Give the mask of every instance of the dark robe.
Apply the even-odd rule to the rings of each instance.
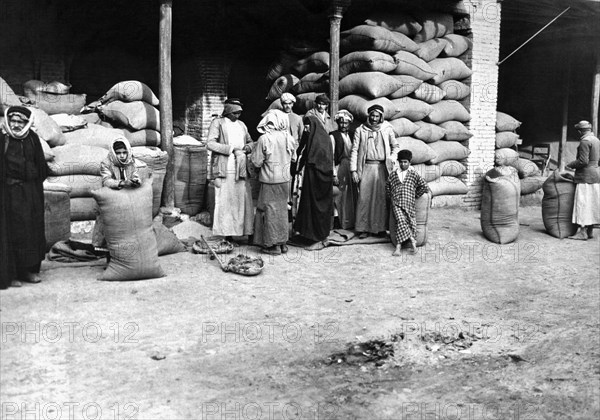
[[[39,272],[40,265],[45,256],[45,246],[44,203],[43,182],[47,176],[47,168],[39,137],[31,130],[28,135],[21,140],[12,138],[5,134],[0,132],[0,287],[5,288],[9,286],[11,281],[21,276],[26,272]]]
[[[299,163],[299,172],[304,167],[304,171],[300,201],[294,227],[303,237],[316,241],[322,241],[329,236],[331,221],[333,214],[333,151],[330,138],[322,123],[314,116],[308,115],[304,118],[309,121],[310,131],[304,133],[297,154],[302,156]]]

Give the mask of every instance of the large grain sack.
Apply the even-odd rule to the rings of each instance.
[[[416,99],[421,100],[429,104],[437,103],[444,99],[445,95],[445,92],[437,86],[427,83],[423,83],[410,95]]]
[[[403,137],[396,137],[400,150],[405,149],[412,151],[412,158],[411,163],[416,164],[428,162],[435,158],[437,155],[435,151],[427,144],[420,140],[410,137],[403,136]]]
[[[98,205],[104,228],[104,233],[111,258],[109,264],[98,279],[111,281],[120,280],[137,280],[162,277],[166,275],[158,262],[158,252],[156,238],[152,228],[152,192],[151,179],[143,179],[140,188],[116,190],[105,187],[92,193]]]
[[[377,98],[372,100],[360,95],[349,95],[340,99],[339,104],[339,109],[346,109],[359,121],[365,121],[368,116],[367,109],[373,105],[378,104],[384,108],[384,118],[388,120],[392,119],[397,113],[396,108],[392,101],[386,98]]]
[[[374,71],[388,73],[396,69],[397,65],[394,59],[391,55],[378,51],[355,51],[343,56],[339,62],[339,78],[341,79],[352,73],[363,72],[370,72]]]
[[[5,109],[11,106],[18,106],[22,105],[22,102],[5,80],[0,77],[0,115],[4,115]]]
[[[152,224],[153,231],[156,238],[157,246],[157,250],[158,256],[167,255],[186,251],[186,247],[177,237],[173,231],[165,226],[162,222],[158,221],[154,221]]]
[[[398,90],[386,96],[391,99],[396,99],[404,97],[409,95],[419,88],[420,85],[423,84],[423,81],[419,79],[412,76],[406,75],[390,75],[402,84]]]
[[[52,147],[63,145],[66,143],[66,138],[58,124],[45,112],[43,110],[29,107],[32,113],[32,117],[33,121],[32,126],[32,130],[38,135],[40,139],[45,141]]]
[[[388,121],[392,126],[396,137],[406,136],[410,136],[416,132],[419,128],[419,126],[410,120],[406,118],[397,118]]]
[[[71,190],[69,186],[58,183],[44,181],[43,185],[44,193],[44,216],[46,247],[48,251],[56,242],[69,240],[70,236],[70,199],[69,195]]]
[[[312,72],[322,73],[329,70],[329,64],[330,60],[329,53],[324,51],[320,51],[314,53],[303,59],[297,61],[292,67],[293,73],[300,77]]]
[[[123,126],[128,127],[134,130],[151,129],[160,131],[160,115],[158,109],[151,105],[143,101],[127,102],[123,102],[118,100],[99,107],[100,112],[108,119]]]
[[[111,148],[114,140],[123,136],[123,132],[118,129],[107,128],[96,124],[88,124],[87,128],[82,129],[71,132],[64,133],[66,140],[65,145],[84,145],[101,147],[107,149]]]
[[[41,144],[44,156],[46,162],[51,161],[54,159],[54,154],[52,150],[52,149],[47,142],[41,139],[40,140],[40,144]],[[0,119],[0,124],[1,126],[2,122]]]
[[[96,209],[96,203],[93,197],[75,197],[70,199],[70,221],[80,221],[95,220],[97,212]]]
[[[424,12],[415,14],[415,16],[418,22],[422,25],[422,29],[414,37],[415,42],[423,42],[435,38],[443,37],[444,35],[453,33],[454,29],[454,17],[450,14]]]
[[[430,105],[432,110],[424,119],[428,122],[436,124],[440,124],[444,122],[451,121],[468,122],[471,118],[470,114],[463,105],[454,100],[444,100]]]
[[[447,58],[437,58],[429,62],[429,64],[433,70],[437,74],[433,79],[433,83],[437,85],[448,80],[462,80],[472,75],[472,71],[464,62],[457,58],[453,57]]]
[[[168,161],[168,153],[155,147],[132,147],[132,153],[136,159],[146,164],[152,176],[153,202],[153,217],[160,211],[164,179],[166,175],[166,169]]]
[[[508,168],[512,170],[509,174],[505,175],[497,169],[492,169],[486,173],[483,185],[480,222],[483,233],[486,238],[494,243],[503,244],[510,243],[517,239],[519,232],[519,222],[518,217],[520,198],[520,183],[515,168]]]
[[[498,166],[511,166],[516,168],[518,161],[519,157],[519,153],[513,149],[505,148],[495,149],[495,164]]]
[[[418,48],[417,44],[404,34],[398,32],[394,32],[379,26],[359,25],[349,30],[343,31],[341,35],[340,50],[345,52],[374,50],[393,54],[399,51],[415,52]]]
[[[78,174],[68,174],[64,175],[52,176],[47,179],[48,183],[54,184],[65,185],[70,188],[70,198],[88,197],[92,197],[91,192],[102,187],[102,178],[100,175]]]
[[[438,164],[445,161],[450,160],[461,160],[467,158],[470,153],[469,149],[458,142],[450,141],[440,141],[429,144],[429,147],[436,153],[436,157],[430,160],[430,163],[434,164]]]
[[[389,30],[399,32],[410,37],[413,37],[422,30],[422,25],[417,22],[415,18],[409,15],[393,11],[387,10],[379,10],[372,12],[364,22],[365,24],[373,26],[379,26]]]
[[[517,170],[520,178],[524,178],[529,177],[540,175],[541,171],[535,163],[528,159],[522,158],[519,157],[514,166]]]
[[[542,217],[545,228],[548,233],[553,236],[561,239],[575,234],[578,226],[572,223],[572,217],[576,185],[571,178],[567,178],[556,169],[551,176],[547,178],[542,187],[544,195],[542,201]]]
[[[428,192],[415,200],[415,216],[417,225],[415,238],[417,247],[425,245],[427,241],[427,228],[429,209],[431,206],[431,196]],[[397,228],[393,211],[390,211],[390,217],[389,221],[390,231],[390,237],[394,246],[397,246],[396,235],[396,230]]]
[[[447,121],[439,124],[439,126],[445,130],[445,134],[443,139],[449,141],[465,141],[470,139],[473,135],[464,124],[458,121]]]
[[[432,192],[432,196],[436,197],[442,195],[460,195],[468,193],[468,187],[463,181],[456,177],[452,176],[441,176],[441,177],[431,182],[428,182],[428,185]]]
[[[139,81],[131,80],[129,81],[123,81],[116,84],[108,90],[106,94],[99,100],[103,103],[108,103],[116,100],[126,102],[142,101],[155,106],[159,106],[159,100],[153,92],[147,85]]]
[[[133,131],[133,130],[127,128],[123,128],[119,130],[121,130],[129,142],[132,147],[139,146],[160,146],[161,140],[161,136],[160,132],[152,129],[146,129]]]
[[[289,73],[293,65],[297,62],[298,58],[296,56],[289,53],[285,51],[280,52],[278,57],[270,67],[267,73],[266,79],[269,81],[273,81],[282,75]]]
[[[339,93],[340,97],[351,95],[361,95],[371,99],[387,96],[401,88],[403,85],[401,81],[389,75],[379,72],[361,72],[348,75],[339,81]]]
[[[466,166],[460,162],[456,160],[445,160],[447,161],[440,162],[438,166],[439,166],[442,176],[447,176],[456,177],[461,175],[467,171]]]
[[[394,118],[398,118],[402,117],[407,118],[412,121],[418,121],[422,120],[430,114],[433,110],[432,106],[423,101],[408,97],[396,99],[391,100],[393,106],[396,111]]]
[[[419,48],[414,54],[420,59],[428,63],[437,58],[441,53],[447,44],[446,40],[442,38],[436,38],[424,42],[418,43]],[[432,68],[433,73],[437,74],[436,70]]]
[[[409,75],[425,81],[433,78],[436,74],[430,66],[425,61],[414,54],[406,51],[397,51],[393,57],[396,63],[396,67],[391,72],[391,74]]]
[[[76,116],[86,121],[87,124],[99,124],[101,121],[100,115],[96,112],[89,112]],[[61,115],[63,114],[58,114]]]
[[[496,131],[500,132],[505,131],[513,131],[517,130],[520,126],[521,122],[509,115],[505,113],[497,111],[496,120]]]
[[[519,138],[518,134],[511,131],[503,131],[501,132],[497,132],[496,135],[495,146],[497,149],[502,148],[511,148],[517,145]]]
[[[64,113],[69,114],[80,114],[82,109],[86,103],[86,94],[57,94],[45,92],[39,92],[35,94],[31,93],[25,95],[34,102],[35,106],[44,111],[49,115],[60,114]]]
[[[465,98],[470,95],[470,87],[464,83],[457,80],[446,80],[438,85],[445,93],[445,99],[452,100],[460,100]]]
[[[204,196],[207,177],[207,150],[205,146],[176,145],[174,141],[174,152],[175,196],[174,198],[176,207],[180,208],[183,213],[190,215],[195,215],[200,212],[204,201]]]
[[[88,121],[80,115],[57,114],[49,116],[60,128],[61,132],[69,132],[73,131],[87,127]]]
[[[544,182],[546,178],[542,176],[532,176],[520,179],[521,195],[531,194],[541,189]]]
[[[274,81],[265,99],[271,101],[280,98],[283,93],[291,91],[294,85],[298,83],[300,79],[292,74],[288,74],[281,76]]]
[[[471,39],[461,35],[455,34],[447,34],[444,38],[447,42],[446,46],[445,46],[443,51],[443,55],[447,57],[458,57],[467,51],[472,47],[472,43]]]
[[[430,182],[434,181],[442,176],[440,165],[429,165],[422,163],[411,165],[416,172],[423,178],[425,182]]]
[[[108,151],[102,147],[84,145],[69,144],[56,147],[53,150],[55,157],[53,161],[48,163],[49,172],[52,175],[85,174],[94,175],[100,175],[100,163],[108,156]]]
[[[35,95],[39,93],[50,93],[57,94],[61,95],[68,94],[71,87],[71,85],[56,81],[51,82],[47,83],[42,81],[36,80],[29,80],[23,84],[23,89],[25,94],[27,95],[31,94]]]
[[[300,115],[305,114],[309,110],[315,107],[315,103],[316,99],[321,93],[315,92],[306,92],[308,93],[303,93],[296,96],[296,102],[293,108],[296,113]]]
[[[329,75],[326,73],[316,73],[312,72],[307,74],[300,79],[298,83],[294,85],[290,91],[292,93],[295,95],[311,92],[322,93],[327,93],[329,90]]]
[[[427,143],[432,143],[437,141],[443,138],[445,134],[445,130],[437,125],[428,123],[423,121],[416,121],[415,123],[420,127],[412,136]]]

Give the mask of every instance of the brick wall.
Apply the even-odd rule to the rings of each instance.
[[[470,107],[471,118],[469,128],[473,135],[469,142],[470,154],[467,161],[468,170],[466,179],[469,190],[468,194],[463,197],[463,203],[469,207],[480,207],[481,199],[483,174],[494,166],[495,128],[498,86],[498,68],[497,64],[499,57],[501,4],[494,0],[468,0],[464,2],[469,11],[473,41],[473,46],[471,60],[472,67]]]

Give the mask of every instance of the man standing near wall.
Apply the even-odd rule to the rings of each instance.
[[[566,168],[575,170],[574,182],[577,184],[576,188],[572,222],[580,226],[575,235],[568,237],[571,239],[582,240],[586,240],[593,237],[593,224],[600,224],[600,171],[598,165],[600,158],[600,140],[592,134],[592,125],[587,121],[581,121],[575,126],[580,136],[580,143],[577,149],[577,157],[575,161],[569,163]]]

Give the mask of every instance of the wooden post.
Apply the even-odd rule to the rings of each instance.
[[[591,112],[591,121],[593,128],[594,135],[597,136],[598,134],[598,119],[600,96],[600,54],[597,50],[594,55],[595,57],[595,66],[594,77],[592,87]]]
[[[563,78],[564,82],[563,87],[563,102],[562,125],[562,132],[561,139],[559,144],[558,157],[558,167],[560,171],[564,171],[566,163],[563,160],[563,155],[565,151],[566,147],[567,138],[568,120],[569,98],[570,86],[571,64],[571,57],[569,53],[567,53],[566,62],[567,67],[565,71],[565,75]]]
[[[172,22],[172,0],[160,0],[159,52],[159,94],[160,106],[161,150],[168,152],[168,161],[166,169],[166,173],[163,186],[162,205],[170,209],[174,209],[174,160],[173,137],[173,116],[171,82],[172,78],[171,67]]]
[[[339,70],[340,48],[340,32],[341,22],[344,11],[349,5],[352,0],[332,0],[331,5],[331,12],[329,16],[330,22],[330,58],[329,81],[330,85],[329,94],[331,102],[330,103],[330,114],[332,117],[338,112],[339,92]]]

